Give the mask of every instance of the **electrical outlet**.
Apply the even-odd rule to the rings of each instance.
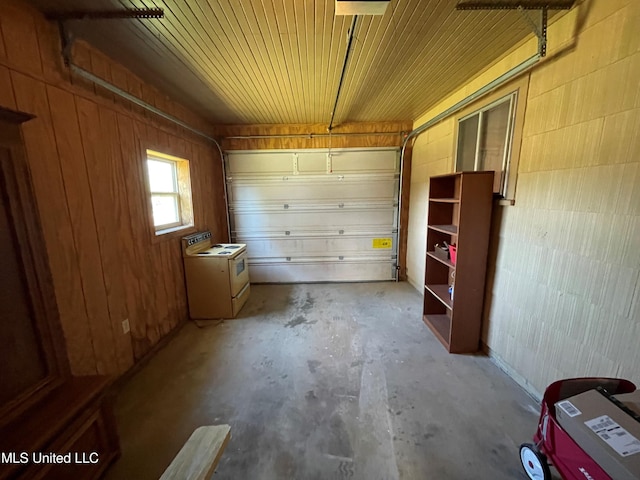
[[[126,334],[130,332],[130,326],[129,321],[130,320],[126,319],[122,321],[122,325],[123,333]]]

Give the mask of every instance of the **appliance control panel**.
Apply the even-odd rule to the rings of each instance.
[[[189,255],[194,253],[199,250],[210,248],[212,235],[210,231],[202,231],[204,232],[199,232],[186,236],[182,238],[182,247],[183,255]]]
[[[183,243],[186,242],[186,246],[191,246],[197,243],[210,239],[212,235],[210,231],[205,231],[203,232],[199,232],[183,237]]]

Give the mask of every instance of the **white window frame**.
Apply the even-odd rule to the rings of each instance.
[[[151,227],[156,236],[158,236],[193,227],[194,223],[192,193],[190,178],[190,164],[189,160],[149,149],[146,149],[145,161],[146,183],[148,195]],[[164,162],[172,165],[173,180],[174,188],[174,192],[155,192],[151,190],[151,185],[149,176],[148,165],[149,160]],[[156,225],[153,215],[153,198],[156,196],[175,197],[177,205],[179,220],[168,224]]]
[[[516,92],[514,117],[512,119],[512,135],[507,166],[505,173],[505,183],[502,190],[503,198],[497,199],[499,205],[504,206],[516,205],[517,180],[523,143],[523,135],[529,87],[529,80],[530,74],[526,73],[471,104],[454,116],[454,137],[451,147],[451,171],[456,171],[457,161],[458,138],[459,134],[458,121],[471,115],[499,100],[503,99]]]
[[[513,147],[514,126],[516,118],[516,109],[518,102],[518,92],[514,91],[500,98],[489,103],[469,114],[458,119],[457,124],[458,137],[459,137],[460,125],[464,122],[474,117],[478,116],[478,127],[475,147],[474,172],[479,170],[481,140],[483,135],[484,117],[486,112],[502,104],[509,102],[509,111],[506,130],[505,147],[503,154],[500,187],[498,194],[506,199],[509,182],[509,175],[510,171],[511,155]],[[461,171],[459,168],[459,146],[456,139],[455,171]]]
[[[158,231],[173,228],[182,225],[182,219],[180,201],[180,193],[178,185],[178,167],[177,162],[147,155],[147,162],[152,161],[165,163],[171,165],[172,168],[173,192],[156,192],[150,189],[152,205],[154,197],[169,197],[174,198],[177,206],[178,220],[179,221],[166,224],[156,225],[154,219],[154,228]]]

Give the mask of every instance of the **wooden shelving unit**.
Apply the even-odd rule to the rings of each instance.
[[[450,353],[470,353],[478,350],[480,338],[487,256],[490,229],[493,191],[493,172],[462,172],[431,178],[427,228],[427,249],[425,275],[423,320]],[[434,245],[445,243],[457,245],[457,260],[455,265],[451,260],[440,258],[434,254]],[[453,299],[448,291],[453,284]]]
[[[448,234],[457,235],[458,230],[457,225],[429,225],[428,228],[442,233]]]

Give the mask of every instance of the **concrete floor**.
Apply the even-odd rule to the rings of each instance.
[[[535,431],[539,406],[487,358],[480,355],[449,355],[421,321],[422,298],[408,283],[371,283],[367,284],[253,285],[251,298],[237,319],[201,328],[191,322],[124,386],[117,400],[116,409],[123,455],[107,474],[106,479],[157,479],[196,427],[208,424],[230,424],[232,436],[213,479],[419,479],[434,480],[457,479],[525,479],[518,457],[519,444],[530,440]]]

